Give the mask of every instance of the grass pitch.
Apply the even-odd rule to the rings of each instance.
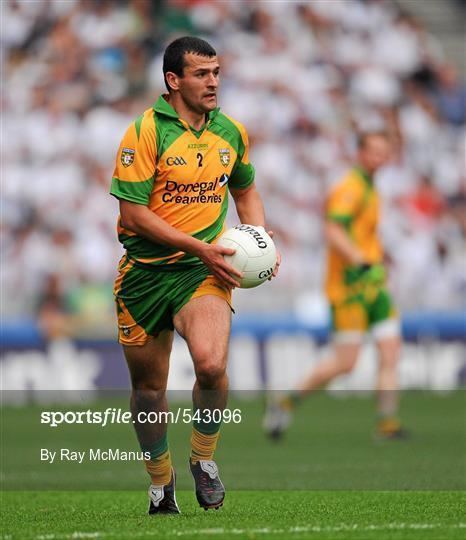
[[[243,421],[236,425],[224,425],[216,456],[227,491],[225,506],[218,511],[205,512],[197,506],[187,465],[190,425],[170,425],[169,438],[178,478],[177,498],[182,512],[180,516],[147,516],[147,479],[141,462],[42,463],[39,457],[41,448],[57,449],[64,447],[75,449],[106,448],[137,449],[131,425],[47,427],[40,424],[40,411],[45,410],[105,409],[109,405],[127,407],[126,400],[115,397],[81,405],[4,407],[2,413],[2,529],[2,539],[26,539],[47,540],[93,538],[185,538],[364,539],[463,539],[466,535],[466,397],[464,392],[441,394],[413,392],[405,395],[402,402],[403,418],[413,434],[409,441],[375,444],[371,437],[374,420],[372,400],[359,397],[335,399],[323,394],[307,400],[300,409],[286,438],[276,445],[264,438],[260,426],[264,401],[256,398],[231,400],[230,407],[240,407]]]
[[[228,493],[224,508],[206,512],[198,507],[192,492],[182,491],[176,495],[183,514],[176,516],[148,516],[144,514],[147,500],[144,493],[132,492],[17,492],[9,493],[4,502],[3,508],[6,518],[3,525],[3,538],[44,540],[81,539],[194,538],[251,539],[259,538],[290,539],[334,539],[395,540],[464,539],[466,530],[464,511],[466,495],[455,492],[382,492],[234,491]]]

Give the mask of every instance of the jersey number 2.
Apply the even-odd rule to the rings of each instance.
[[[203,157],[204,156],[200,153],[197,153],[197,157],[196,155],[198,162],[198,167],[202,167]]]

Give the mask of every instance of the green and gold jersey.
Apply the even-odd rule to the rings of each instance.
[[[158,216],[177,229],[198,239],[209,243],[215,240],[223,230],[228,204],[228,187],[240,189],[250,186],[254,180],[254,169],[248,158],[248,136],[242,125],[216,109],[209,113],[208,123],[198,132],[181,118],[161,95],[154,106],[146,111],[130,125],[123,138],[118,153],[110,193],[118,198],[146,206]],[[164,245],[154,243],[122,227],[120,217],[118,223],[118,235],[129,256],[140,264],[181,266],[200,262],[198,258]]]
[[[326,219],[340,223],[346,230],[354,243],[364,256],[365,260],[370,263],[380,263],[383,258],[382,246],[378,234],[378,226],[380,214],[379,198],[372,181],[362,169],[355,167],[349,171],[339,183],[333,188],[326,202]],[[344,283],[344,276],[349,264],[337,250],[331,246],[328,248],[327,265],[326,292],[330,302],[340,302],[346,295],[346,287]]]

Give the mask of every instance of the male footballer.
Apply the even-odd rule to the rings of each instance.
[[[137,420],[139,412],[167,411],[166,388],[174,330],[186,341],[193,361],[196,378],[192,394],[193,410],[201,413],[193,423],[189,466],[194,479],[197,500],[202,508],[219,508],[223,503],[225,492],[214,458],[221,421],[211,411],[224,409],[227,401],[228,380],[226,370],[231,318],[231,290],[237,286],[241,274],[224,260],[224,256],[233,254],[234,250],[219,246],[215,242],[222,232],[228,205],[228,192],[232,195],[241,222],[258,226],[265,226],[263,203],[254,183],[254,169],[248,159],[248,137],[243,125],[219,111],[217,104],[220,66],[214,48],[204,40],[194,37],[181,37],[170,44],[164,52],[163,71],[168,93],[159,97],[157,101],[129,126],[119,147],[110,193],[119,199],[118,236],[126,251],[120,262],[114,290],[117,307],[119,337],[129,369],[132,384],[131,407],[141,450],[151,455],[144,463],[151,478],[149,514],[179,514],[175,493],[175,477],[167,437],[167,424],[143,424]]]
[[[379,218],[379,199],[374,182],[374,174],[387,162],[390,152],[390,144],[386,132],[369,132],[359,135],[357,159],[355,164],[334,187],[329,196],[326,205],[325,228],[327,243],[327,273],[325,289],[331,309],[333,337],[333,356],[320,362],[296,390],[279,399],[271,399],[264,419],[264,427],[270,438],[280,438],[290,423],[292,411],[306,395],[324,386],[337,376],[351,372],[355,367],[366,333],[370,332],[377,346],[379,356],[377,386],[377,415],[376,436],[381,439],[397,439],[405,437],[406,432],[401,426],[398,416],[398,381],[397,372],[400,349],[400,328],[398,315],[392,299],[386,287],[386,277],[383,262],[383,251],[377,230]]]

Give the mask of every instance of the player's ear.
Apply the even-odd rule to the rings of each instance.
[[[180,77],[176,74],[172,72],[167,72],[165,75],[166,80],[168,85],[170,89],[175,91],[179,90],[179,81]]]

